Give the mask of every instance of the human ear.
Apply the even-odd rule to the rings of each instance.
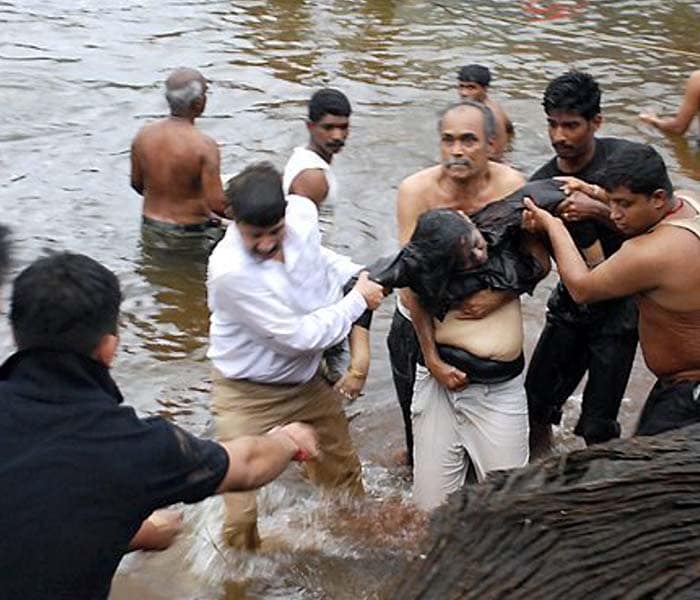
[[[108,368],[111,367],[116,355],[119,339],[117,335],[111,334],[104,334],[101,338],[93,352],[93,358]]]
[[[653,207],[658,210],[664,210],[668,199],[668,195],[666,190],[660,188],[654,191],[650,197]]]

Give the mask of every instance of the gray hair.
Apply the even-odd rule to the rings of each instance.
[[[459,102],[449,106],[440,113],[438,123],[438,129],[440,130],[442,126],[442,122],[446,114],[454,110],[464,106],[469,106],[477,109],[482,113],[484,125],[484,134],[487,140],[490,141],[494,139],[496,131],[496,122],[493,112],[489,107],[482,103],[467,98]]]
[[[189,110],[194,103],[204,95],[204,85],[199,79],[192,79],[185,84],[176,88],[166,88],[165,96],[170,107],[172,114],[180,114]]]

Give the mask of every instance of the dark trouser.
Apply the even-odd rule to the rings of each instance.
[[[216,244],[221,240],[225,233],[225,228],[211,220],[200,223],[188,224],[178,224],[163,222],[142,215],[142,245],[150,251],[164,251],[170,253],[184,253],[198,257],[205,262]]]
[[[617,421],[617,415],[629,377],[637,345],[637,331],[631,331],[615,334],[601,334],[595,325],[574,326],[559,320],[550,320],[549,315],[547,322],[534,351],[528,370],[525,383],[531,422],[535,425],[558,424],[561,419],[563,406],[588,370],[588,378],[584,389],[581,415],[573,433],[582,436],[588,445],[607,441],[620,436],[620,427]]]
[[[413,466],[413,438],[411,418],[411,405],[416,372],[417,359],[420,352],[418,341],[411,322],[402,315],[397,309],[394,313],[387,341],[393,380],[404,423],[409,466]]]
[[[637,428],[636,435],[655,435],[670,430],[700,422],[700,381],[667,381],[657,380],[646,401]]]

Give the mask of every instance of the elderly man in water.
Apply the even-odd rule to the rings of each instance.
[[[223,190],[219,172],[220,156],[216,142],[195,127],[194,122],[203,113],[206,103],[207,82],[200,72],[187,68],[177,68],[165,81],[165,95],[171,111],[170,116],[144,126],[138,133],[131,146],[131,187],[144,197],[143,212],[144,239],[158,246],[210,249],[223,235],[219,215],[223,215]]]
[[[527,406],[522,377],[523,361],[522,354],[523,332],[519,297],[515,292],[485,289],[470,295],[451,308],[443,320],[433,319],[412,291],[403,289],[388,341],[397,391],[404,415],[407,435],[414,434],[414,501],[423,509],[434,509],[450,493],[463,485],[471,467],[480,480],[489,470],[524,466],[529,459]],[[512,193],[523,185],[524,177],[513,168],[488,160],[494,135],[483,104],[466,100],[444,111],[439,123],[442,164],[427,168],[405,179],[400,185],[397,206],[400,244],[405,245],[409,241],[420,216],[430,209],[447,208],[470,214]],[[547,272],[549,260],[543,247],[531,237],[521,251],[535,256]],[[459,365],[447,364],[439,355],[438,344],[453,346],[462,358]],[[487,360],[493,378],[486,380],[472,377]],[[414,327],[419,345],[411,344]]]

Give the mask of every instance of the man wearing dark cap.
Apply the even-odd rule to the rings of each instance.
[[[513,123],[499,103],[489,97],[488,92],[491,80],[490,70],[485,66],[477,64],[462,66],[458,72],[458,92],[461,99],[468,99],[485,104],[492,111],[495,122],[495,129],[494,150],[490,158],[494,160],[501,160],[509,137],[514,131]]]

